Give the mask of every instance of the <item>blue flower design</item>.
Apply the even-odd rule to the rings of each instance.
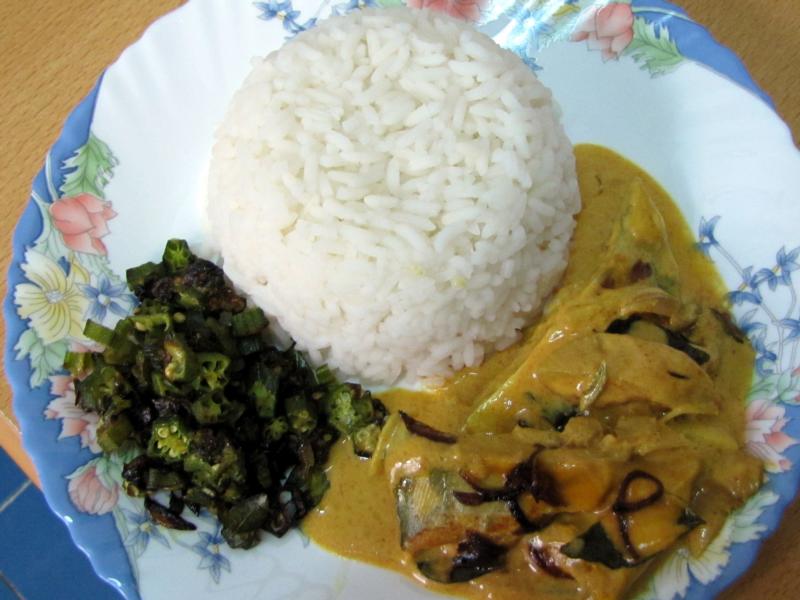
[[[759,305],[763,302],[763,298],[758,286],[766,280],[763,275],[761,270],[754,274],[752,265],[740,270],[743,282],[739,289],[731,291],[727,294],[732,304],[737,305],[748,303]]]
[[[792,286],[791,275],[792,272],[800,269],[800,264],[798,264],[798,258],[800,258],[800,247],[797,247],[787,253],[784,245],[778,252],[776,257],[777,267],[779,270],[779,279],[781,284],[788,286]]]
[[[539,71],[543,68],[536,62],[535,58],[525,53],[520,55],[521,60],[522,59],[523,63],[527,65],[530,69],[534,71]]]
[[[348,1],[334,5],[331,10],[332,14],[338,16],[346,14],[355,10],[377,6],[376,0],[346,0]]]
[[[171,548],[169,542],[159,529],[157,525],[153,523],[145,512],[136,512],[126,509],[122,509],[128,523],[129,529],[123,543],[125,547],[130,548],[136,558],[142,555],[146,549],[151,539],[153,539],[167,548]]]
[[[552,15],[547,12],[547,7],[533,9],[515,6],[509,11],[501,5],[494,4],[488,10],[486,22],[495,28],[498,23],[502,23],[504,29],[506,22],[510,25],[509,29],[496,39],[504,47],[516,53],[528,67],[535,71],[541,70],[541,66],[537,63],[534,55],[537,50],[546,45],[548,40],[556,31],[551,22]]]
[[[530,39],[535,43],[540,35],[551,35],[554,29],[552,25],[547,21],[548,17],[541,9],[533,10],[523,8],[514,14],[513,21],[514,25],[507,38],[507,43],[512,46],[523,45]]]
[[[759,305],[762,301],[761,295],[757,288],[752,291],[740,290],[733,290],[728,293],[728,297],[732,304],[737,305],[748,303]]]
[[[300,15],[300,11],[294,9],[290,0],[280,1],[271,0],[268,2],[254,2],[255,6],[261,11],[259,18],[265,20],[280,19],[284,29],[290,33],[291,37],[314,26],[316,22],[315,18],[310,19],[304,23],[299,23],[297,20]]]
[[[788,330],[788,334],[786,338],[786,342],[795,339],[800,338],[800,319],[786,318],[780,320],[779,323],[781,326]]]
[[[764,352],[757,352],[757,355],[755,363],[755,367],[757,372],[760,377],[766,377],[774,373],[775,373],[775,366],[777,359],[777,355],[773,352],[765,349]]]
[[[774,291],[777,287],[780,281],[777,273],[773,269],[763,268],[757,271],[750,281],[755,288],[763,283],[768,283],[769,289]]]
[[[256,2],[255,6],[263,12],[258,17],[264,20],[270,20],[274,18],[287,19],[293,20],[295,18],[300,15],[299,11],[294,10],[290,1],[275,2],[274,0],[270,0],[269,2]]]
[[[767,327],[763,322],[755,321],[753,319],[759,309],[754,309],[743,315],[738,324],[743,333],[751,339],[754,339],[759,336],[763,339],[766,335]]]
[[[762,322],[752,320],[759,309],[757,308],[750,311],[743,316],[739,322],[739,326],[742,331],[750,340],[756,353],[755,367],[757,372],[762,378],[774,372],[774,367],[778,357],[776,353],[772,350],[772,345],[767,346],[766,341],[768,332],[768,328],[766,324]]]
[[[125,282],[113,283],[103,274],[98,277],[96,288],[86,283],[80,286],[83,293],[90,301],[86,317],[95,321],[102,322],[106,317],[109,311],[120,317],[125,317],[128,313],[130,308],[135,305],[135,299],[130,293]]]
[[[231,572],[231,564],[228,558],[223,555],[221,551],[224,541],[221,535],[221,525],[218,525],[214,533],[202,532],[197,532],[200,540],[191,546],[191,550],[201,557],[198,569],[208,569],[215,583],[219,583],[222,569]]]
[[[752,337],[750,339],[756,354],[755,366],[758,376],[765,377],[773,373],[777,359],[777,355],[771,348],[775,345],[766,346],[766,336],[767,330],[765,325],[764,329]]]
[[[718,214],[707,221],[704,217],[701,217],[698,232],[699,241],[697,245],[700,250],[705,254],[708,255],[711,247],[719,245],[715,235],[715,228],[720,218]]]

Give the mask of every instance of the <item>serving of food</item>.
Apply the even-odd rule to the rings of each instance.
[[[781,247],[775,267],[743,267],[716,236],[720,207],[753,187],[761,158],[746,162],[728,119],[710,129],[688,160],[680,152],[687,137],[664,135],[661,151],[641,150],[646,108],[623,134],[579,99],[588,80],[600,101],[635,80],[641,105],[663,94],[680,96],[665,73],[680,62],[666,24],[657,30],[625,3],[541,3],[526,21],[516,7],[485,6],[478,13],[337,5],[305,22],[291,5],[255,4],[266,22],[278,20],[291,39],[261,41],[244,19],[251,5],[230,10],[230,26],[241,32],[223,59],[219,90],[184,119],[156,92],[150,100],[164,110],[125,106],[131,74],[142,64],[133,47],[105,76],[93,115],[75,114],[87,133],[79,149],[58,146],[34,194],[40,229],[18,233],[21,281],[12,280],[7,317],[17,364],[10,372],[19,407],[21,386],[51,385],[39,409],[19,410],[28,445],[42,470],[46,493],[96,565],[128,597],[161,598],[177,591],[197,597],[428,597],[431,592],[468,598],[614,599],[712,595],[738,573],[727,565],[767,531],[758,519],[788,502],[797,487],[790,407],[800,392],[793,270],[799,268],[790,223],[770,221]],[[747,106],[763,129],[773,176],[763,187],[788,195],[800,191],[798,156],[760,100],[713,73],[683,65],[686,87],[704,80],[716,99]],[[142,196],[142,186],[181,194],[172,212],[143,225],[124,213]],[[587,39],[615,59],[630,45],[630,70],[610,69],[607,87],[575,47]],[[166,19],[161,42],[221,9],[199,0]],[[42,427],[62,419],[61,437],[77,436],[52,467],[36,451],[56,445]],[[196,93],[183,66],[197,58],[188,51],[172,57],[184,95]],[[631,20],[631,40],[604,37],[609,22]],[[160,141],[146,155],[136,143],[117,147],[132,131]],[[563,28],[546,43],[529,20],[538,18]],[[678,130],[697,120],[689,109],[671,113]],[[649,34],[662,44],[658,57],[642,46]],[[165,167],[165,157],[184,153],[180,168]],[[785,215],[797,215],[789,200],[775,200]],[[153,165],[149,183],[140,183],[143,164]],[[786,297],[769,301],[765,294],[786,288]],[[161,200],[151,199],[144,206],[162,214]],[[757,241],[741,246],[760,258]],[[746,220],[764,217],[745,206]]]

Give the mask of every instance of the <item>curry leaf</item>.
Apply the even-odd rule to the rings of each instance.
[[[633,29],[634,37],[625,52],[629,55],[645,69],[653,75],[662,75],[672,70],[685,59],[670,37],[668,29],[662,26],[657,29],[654,23],[648,23],[643,17],[638,17],[634,20]]]
[[[196,525],[171,512],[168,508],[162,505],[148,496],[144,500],[144,505],[151,520],[158,525],[171,529],[182,531],[196,530]]]
[[[269,500],[267,494],[262,493],[250,497],[240,501],[232,506],[225,514],[222,520],[224,527],[234,533],[245,533],[257,530],[262,526],[269,516]]]
[[[705,521],[690,509],[688,507],[683,509],[677,523],[689,530],[691,530],[705,523]]]
[[[600,523],[595,523],[592,527],[569,543],[561,547],[561,552],[568,557],[602,564],[611,569],[617,569],[632,566],[616,548],[603,527]]]
[[[111,151],[108,145],[90,133],[87,142],[77,150],[73,156],[65,160],[63,165],[65,169],[73,169],[66,176],[60,189],[62,196],[74,196],[84,193],[88,193],[100,198],[104,198],[103,189],[110,179],[113,169],[119,163]]]
[[[455,583],[468,581],[502,567],[505,561],[507,548],[495,543],[491,539],[471,531],[465,540],[459,543],[450,574],[450,581]]]

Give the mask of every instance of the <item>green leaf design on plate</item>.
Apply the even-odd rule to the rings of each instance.
[[[557,19],[565,16],[576,15],[581,12],[581,6],[578,4],[571,4],[565,3],[559,7],[553,12],[552,16]]]
[[[129,538],[131,532],[127,518],[118,504],[111,512],[117,529],[120,535],[121,540],[125,540]],[[128,561],[135,581],[139,581],[138,556],[136,553],[137,546],[134,544],[123,544],[124,549],[128,557]],[[138,509],[138,507],[131,506],[131,509]]]
[[[749,403],[757,399],[765,399],[769,400],[773,398],[775,394],[779,375],[774,374],[763,377],[756,377],[747,395],[747,402]]]
[[[760,538],[767,527],[765,524],[757,522],[767,508],[776,503],[779,499],[779,495],[768,489],[763,489],[748,500],[745,505],[732,514],[733,523],[732,540],[735,543],[744,543]]]
[[[113,283],[120,283],[122,280],[111,268],[107,257],[83,253],[76,253],[75,257],[78,262],[93,275],[97,276],[103,274]]]
[[[62,196],[69,197],[84,193],[88,193],[100,198],[104,198],[103,189],[110,179],[113,169],[119,163],[111,151],[108,145],[90,133],[87,143],[79,148],[74,155],[64,162],[64,169],[74,169],[67,174],[60,189]]]
[[[42,223],[42,230],[34,242],[34,246],[38,252],[56,261],[68,254],[68,250],[63,242],[63,238],[59,231],[53,226],[52,217],[49,210],[50,205],[34,192],[32,197],[40,211]]]
[[[800,376],[795,375],[792,370],[788,369],[778,376],[776,384],[776,400],[785,403],[794,404],[798,404],[798,396],[800,396]]]
[[[642,68],[647,70],[653,75],[662,75],[672,70],[685,59],[671,38],[668,29],[662,26],[657,31],[654,23],[648,23],[643,17],[638,17],[634,20],[633,29],[634,37],[630,44],[624,52],[629,55],[637,62],[641,63]]]
[[[781,402],[791,404],[799,404],[798,397],[800,397],[800,376],[796,375],[792,370],[786,370],[780,373],[775,373],[756,379],[749,390],[747,398],[748,403],[758,399],[774,402]]]
[[[110,490],[117,486],[122,486],[122,470],[125,463],[130,461],[140,453],[135,449],[109,455],[104,454],[86,464],[94,464],[96,475],[104,487]]]
[[[42,341],[33,329],[29,328],[21,334],[14,348],[17,360],[29,358],[32,372],[29,382],[32,389],[41,385],[47,377],[61,368],[68,343],[64,340],[59,340],[48,345],[44,345]]]
[[[403,0],[377,0],[376,3],[379,6],[384,7],[388,7],[405,6],[406,2]]]

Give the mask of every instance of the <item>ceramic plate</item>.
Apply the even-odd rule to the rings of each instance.
[[[399,0],[291,0],[283,1],[195,0],[158,21],[108,69],[91,94],[74,110],[35,181],[30,202],[17,227],[5,309],[7,328],[6,366],[26,447],[35,461],[50,505],[66,522],[77,544],[88,554],[97,572],[129,599],[218,598],[425,598],[426,592],[401,576],[330,555],[296,534],[261,544],[255,551],[234,551],[223,544],[215,522],[197,518],[197,532],[163,530],[149,521],[140,502],[120,491],[120,459],[101,457],[95,437],[95,418],[75,410],[73,389],[60,367],[64,351],[87,344],[80,334],[86,317],[109,323],[130,311],[133,299],[120,278],[127,267],[159,257],[165,239],[176,236],[202,243],[199,205],[214,129],[254,55],[264,55],[326,16]],[[800,260],[800,156],[766,96],[755,86],[738,59],[677,7],[658,0],[600,3],[583,0],[407,0],[466,19],[523,58],[556,93],[572,141],[604,144],[635,160],[666,187],[696,231],[699,247],[715,261],[727,284],[737,320],[757,350],[757,373],[747,400],[748,449],[765,460],[770,475],[764,488],[730,518],[720,535],[700,559],[676,552],[650,580],[642,599],[711,598],[744,571],[798,489],[800,446],[800,306],[797,301]]]

